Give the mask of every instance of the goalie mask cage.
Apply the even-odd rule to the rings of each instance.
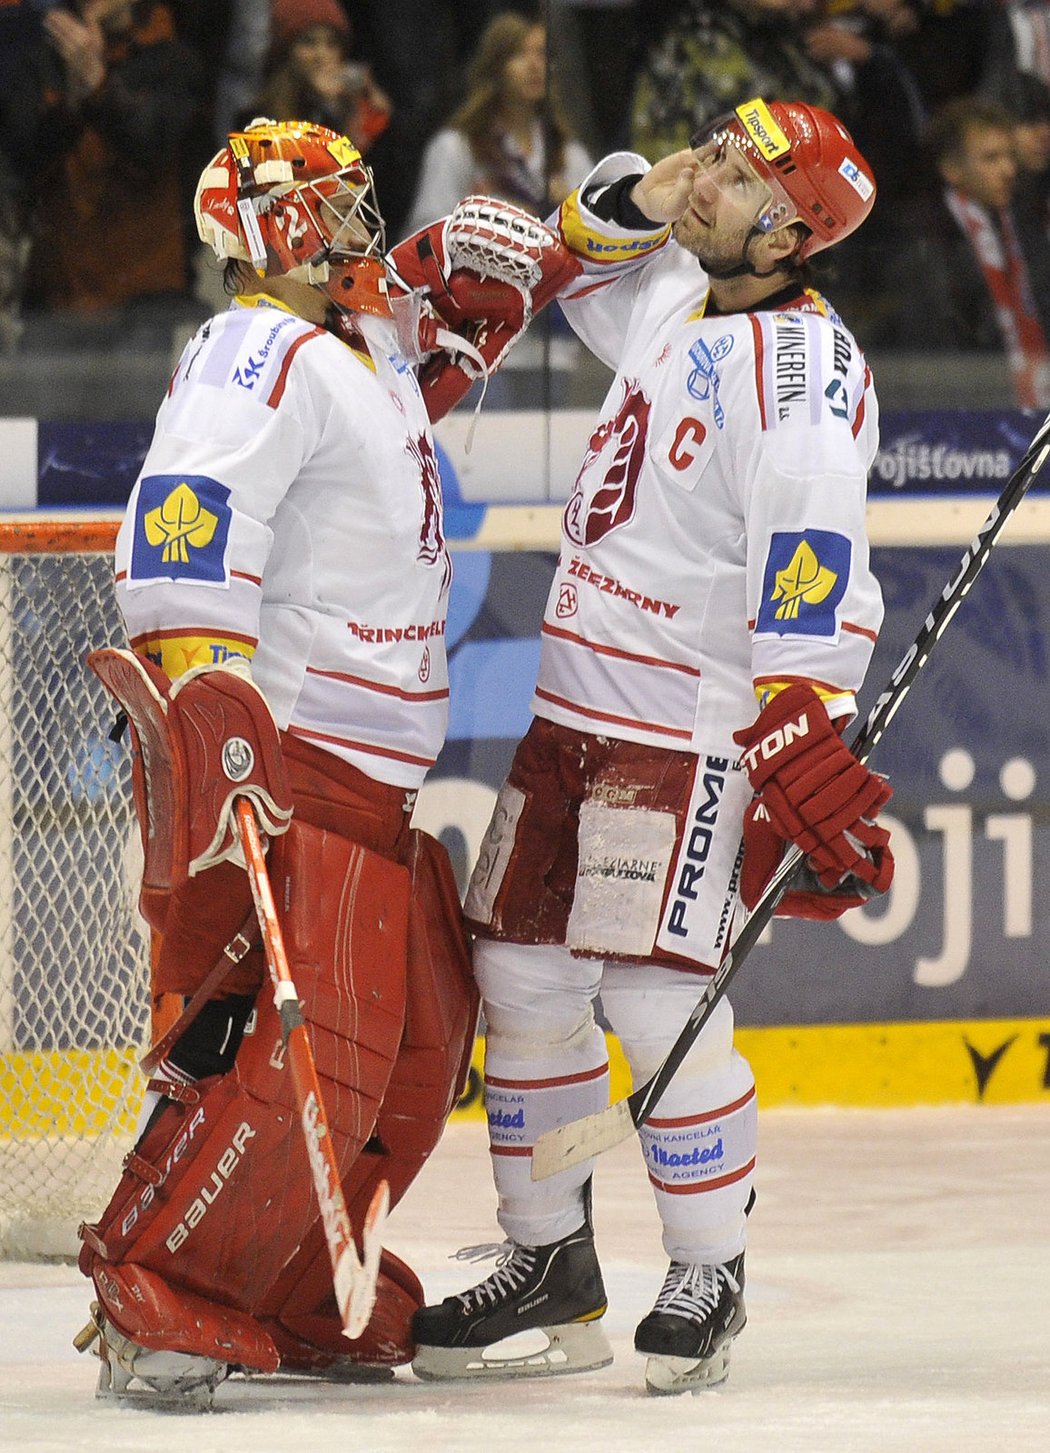
[[[126,644],[114,597],[112,555],[117,523],[66,519],[32,523],[0,522],[0,1117],[0,1257],[13,1258],[69,1257],[77,1253],[76,1225],[99,1214],[111,1194],[134,1133],[144,1082],[137,1065],[150,1035],[149,932],[136,910],[142,851],[133,810],[128,746],[111,741],[115,705],[83,662],[90,648]]]

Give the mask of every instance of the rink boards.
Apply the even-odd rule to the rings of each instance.
[[[740,1048],[754,1064],[763,1104],[888,1106],[918,1103],[1039,1101],[1050,1095],[1050,840],[1050,495],[1041,484],[1010,523],[985,572],[929,660],[872,762],[895,786],[889,809],[898,868],[888,897],[827,926],[777,921],[733,983]],[[543,502],[486,505],[477,499],[502,461],[502,498],[515,499],[533,481],[541,424],[529,416],[503,416],[498,453],[492,421],[483,419],[470,455],[465,451],[468,422],[453,416],[440,431],[447,532],[456,570],[447,633],[452,691],[449,740],[421,796],[416,821],[443,838],[464,883],[516,742],[526,729],[539,649],[539,625],[558,543],[561,504],[569,485],[564,460],[577,451],[580,419],[547,421],[548,477]],[[885,431],[868,506],[874,565],[883,587],[887,616],[860,707],[867,710],[921,624],[992,505],[1035,422],[1016,413],[996,418],[988,449],[933,436],[901,415]],[[0,1022],[0,1134],[11,1118],[64,1132],[55,1103],[34,1110],[32,1087],[69,1073],[93,1077],[126,1047],[89,1043],[41,1044],[24,1025]],[[71,468],[85,457],[83,440],[49,438],[46,457],[23,429],[21,472],[37,473],[50,503],[67,485],[83,498],[86,475]],[[125,494],[136,472],[102,425],[99,467]],[[0,1005],[12,1003],[10,966],[0,970]],[[626,1074],[614,1043],[614,1094],[626,1088]],[[475,1083],[458,1114],[480,1114]],[[977,415],[970,431],[989,432]]]

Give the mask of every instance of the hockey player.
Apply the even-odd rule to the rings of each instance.
[[[881,593],[871,574],[865,528],[865,480],[876,449],[877,407],[868,368],[847,327],[807,279],[806,261],[859,227],[875,199],[869,168],[836,118],[812,106],[754,100],[717,121],[687,149],[652,167],[630,153],[607,157],[561,207],[556,225],[585,268],[561,299],[568,318],[592,351],[617,372],[563,516],[561,554],[545,612],[533,721],[501,790],[465,902],[487,1029],[486,1100],[500,1223],[509,1239],[499,1270],[479,1285],[415,1316],[416,1372],[427,1379],[570,1372],[606,1365],[612,1354],[600,1322],[607,1305],[590,1222],[591,1162],[534,1183],[529,1152],[540,1134],[608,1104],[608,1054],[591,1006],[598,993],[638,1085],[660,1066],[731,939],[740,901],[752,907],[790,841],[806,850],[810,881],[784,899],[781,911],[828,920],[889,886],[893,868],[887,833],[874,820],[890,789],[856,760],[842,742],[882,619]],[[727,1376],[730,1342],[744,1326],[744,1246],[757,1149],[753,1072],[733,1047],[733,1011],[722,1001],[639,1136],[671,1264],[654,1306],[634,1334],[651,1393],[672,1393],[715,1384]],[[536,1327],[550,1340],[546,1352],[501,1356],[495,1342]]]
[[[81,1264],[98,1295],[84,1343],[97,1342],[103,1362],[100,1394],[205,1403],[228,1370],[385,1368],[411,1359],[410,1316],[424,1301],[415,1274],[388,1251],[381,1260],[374,1316],[358,1341],[343,1338],[319,1210],[272,994],[257,992],[265,974],[252,902],[230,821],[237,793],[250,797],[270,840],[269,872],[313,1050],[351,1220],[357,1229],[381,1178],[397,1202],[436,1143],[465,1073],[478,1011],[457,891],[444,850],[409,825],[417,792],[444,739],[448,697],[444,636],[450,575],[431,422],[504,354],[532,311],[577,265],[554,236],[525,215],[479,198],[399,249],[400,274],[384,256],[383,229],[369,172],[349,139],[310,123],[261,121],[233,136],[202,174],[194,203],[200,236],[225,263],[232,307],[200,327],[176,367],[116,544],[117,595],[133,652],[98,652],[93,665],[127,709],[136,748],[135,789],[146,855],[141,908],[160,938],[153,989],[189,1002],[154,1054],[145,1127],[105,1214],[82,1232]]]

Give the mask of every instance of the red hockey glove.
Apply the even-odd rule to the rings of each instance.
[[[851,872],[833,889],[825,888],[805,861],[792,876],[793,887],[782,895],[774,916],[822,921],[834,920],[851,908],[862,906],[880,891]],[[743,827],[744,856],[741,869],[740,896],[749,912],[753,910],[781,861],[789,843],[773,826],[763,802],[756,797],[749,805],[745,813]]]
[[[742,763],[777,835],[800,846],[822,887],[836,890],[849,874],[876,894],[886,892],[892,880],[893,862],[888,832],[875,824],[875,817],[893,793],[887,783],[858,762],[836,732],[819,697],[811,687],[800,682],[777,694],[749,728],[734,734],[734,740],[743,748]],[[752,836],[757,842],[759,830],[764,835],[758,857],[769,857],[773,849],[752,815]]]
[[[431,420],[436,422],[460,400],[476,378],[494,373],[533,318],[581,271],[581,266],[553,232],[535,218],[506,202],[474,195],[461,202],[448,218],[424,228],[392,249],[387,260],[396,276],[392,299],[396,317],[398,312],[397,281],[408,291],[422,289],[433,315],[424,312],[414,327],[420,352],[435,354],[424,362],[418,376]],[[457,351],[457,338],[467,346]]]

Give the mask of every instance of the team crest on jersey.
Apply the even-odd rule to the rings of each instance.
[[[559,590],[556,608],[556,615],[558,619],[567,619],[576,615],[578,611],[578,596],[576,587],[571,584],[563,583]]]
[[[723,335],[709,348],[703,338],[699,338],[688,351],[693,367],[687,379],[687,390],[692,397],[702,402],[711,399],[714,422],[720,431],[724,426],[725,413],[718,396],[721,380],[717,365],[732,351],[734,340],[732,335]]]
[[[834,637],[837,631],[836,612],[849,582],[852,547],[848,537],[835,532],[814,529],[801,532],[776,532],[772,535],[764,571],[761,602],[756,623],[756,633],[818,637]]]
[[[429,439],[423,434],[407,442],[405,448],[420,469],[420,482],[423,498],[423,511],[418,559],[429,566],[445,559],[445,542],[443,532],[442,501],[439,468],[434,451]]]
[[[638,477],[645,458],[651,404],[636,380],[626,379],[623,385],[624,393],[616,415],[600,424],[591,436],[580,472],[563,517],[565,532],[573,543],[580,546],[591,545],[630,520],[634,514]],[[604,469],[600,482],[587,499],[584,494],[584,479]]]
[[[225,584],[228,580],[226,557],[232,511],[228,503],[230,490],[209,477],[190,475],[152,475],[141,479],[136,503],[129,584],[140,584],[163,579]]]

